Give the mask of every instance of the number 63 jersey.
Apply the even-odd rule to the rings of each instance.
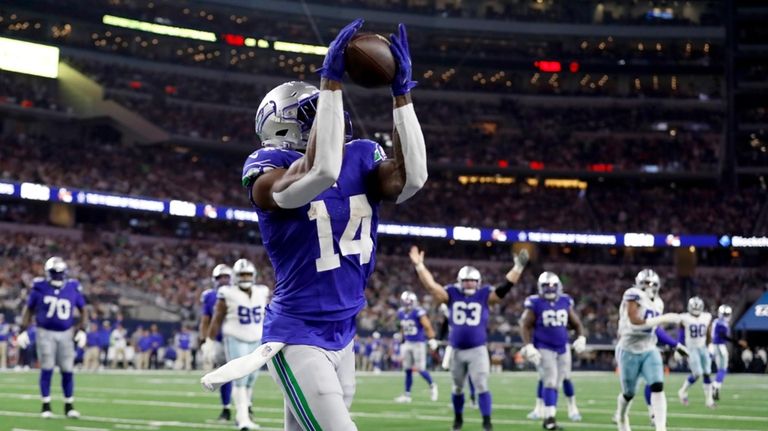
[[[355,332],[354,318],[365,305],[364,288],[375,265],[376,236],[380,198],[374,195],[374,190],[371,186],[376,167],[386,158],[382,149],[377,143],[366,140],[354,140],[345,145],[341,170],[337,182],[302,208],[265,211],[256,206],[263,243],[275,271],[276,284],[266,317],[263,342],[278,341],[290,344],[307,344],[330,350],[342,350],[352,339]],[[248,189],[259,175],[272,169],[287,168],[303,155],[293,150],[265,147],[251,154],[243,167],[243,183]]]
[[[250,296],[246,292],[235,286],[221,286],[217,292],[217,299],[225,301],[227,309],[222,328],[222,334],[226,337],[233,337],[244,342],[255,342],[262,339],[264,315],[270,292],[266,285],[254,284],[251,288]]]
[[[445,287],[449,297],[448,301],[450,324],[449,338],[452,346],[456,349],[469,349],[487,344],[487,327],[489,316],[488,300],[492,286],[484,285],[480,287],[471,295],[465,295],[459,286],[453,284]]]
[[[536,316],[533,334],[533,344],[538,349],[546,349],[554,351],[560,354],[565,353],[568,343],[568,326],[569,311],[574,305],[573,299],[568,294],[561,294],[554,301],[550,301],[537,295],[532,295],[526,298],[523,306]]]

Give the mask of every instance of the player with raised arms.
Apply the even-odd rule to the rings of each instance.
[[[421,283],[433,297],[436,305],[446,303],[450,310],[450,342],[452,347],[451,372],[453,382],[452,389],[452,402],[454,410],[453,431],[462,430],[464,401],[463,387],[468,373],[477,390],[479,410],[482,416],[484,430],[491,430],[492,399],[488,382],[490,363],[487,345],[487,328],[489,316],[489,306],[499,303],[518,281],[528,260],[528,252],[524,250],[514,257],[514,266],[505,276],[505,281],[497,286],[483,285],[479,270],[471,266],[463,266],[458,273],[456,283],[444,286],[436,282],[431,273],[424,264],[424,251],[420,251],[416,246],[412,246],[409,255]]]
[[[345,72],[345,49],[351,38],[362,26],[364,20],[358,19],[343,28],[330,45],[322,66],[320,89],[304,82],[287,82],[270,91],[261,103],[256,116],[256,130],[264,147],[251,154],[244,164],[242,180],[257,211],[265,249],[275,269],[276,286],[265,316],[263,346],[250,355],[233,361],[200,379],[203,386],[211,390],[221,383],[247,374],[267,361],[270,372],[285,396],[285,430],[356,430],[349,412],[355,390],[355,365],[353,347],[356,315],[365,305],[364,288],[374,267],[379,204],[384,200],[402,203],[414,195],[426,183],[427,173],[424,137],[411,101],[412,69],[405,26],[401,24],[397,35],[390,35],[390,48],[398,69],[392,82],[394,129],[393,133],[394,157],[389,160],[378,143],[363,139],[349,140],[342,101],[342,78]]]

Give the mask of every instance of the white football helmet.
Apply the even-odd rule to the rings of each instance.
[[[700,297],[696,296],[691,298],[690,298],[688,302],[687,309],[690,314],[694,316],[699,316],[703,312],[705,307],[704,302]]]
[[[418,299],[416,294],[410,291],[406,291],[401,294],[400,299],[402,306],[407,309],[411,309],[417,305],[418,305]]]
[[[554,301],[562,295],[563,291],[563,287],[558,275],[550,271],[544,271],[538,278],[537,284],[539,296],[549,301]]]
[[[635,287],[636,287],[644,291],[651,300],[655,299],[660,289],[660,277],[656,272],[650,269],[642,269],[637,275],[635,279]]]
[[[730,319],[732,312],[732,308],[728,305],[724,304],[718,307],[718,317],[728,320]]]
[[[216,287],[229,284],[233,276],[233,272],[232,268],[225,264],[219,264],[212,270],[212,277],[213,285]],[[227,279],[219,279],[223,277],[227,277]]]
[[[238,259],[233,266],[234,280],[234,284],[238,286],[240,289],[245,290],[250,289],[255,283],[255,279],[257,272],[255,266],[248,259]]]
[[[459,271],[457,275],[457,282],[463,293],[467,296],[473,295],[481,285],[481,274],[479,270],[472,266],[464,266]]]
[[[45,277],[49,284],[57,288],[61,288],[64,284],[67,270],[67,264],[61,257],[53,256],[46,261],[44,267]]]

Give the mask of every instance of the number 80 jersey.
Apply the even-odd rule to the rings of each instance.
[[[478,288],[474,294],[469,296],[465,295],[459,286],[453,284],[445,287],[449,297],[448,303],[450,324],[449,338],[452,346],[457,349],[468,349],[487,344],[487,327],[489,316],[488,300],[491,290],[490,285],[484,285]]]
[[[222,328],[222,334],[227,337],[233,337],[244,342],[255,342],[262,339],[264,315],[270,292],[266,285],[255,284],[251,287],[250,297],[246,292],[235,286],[221,286],[217,292],[217,299],[225,302],[227,309]]]
[[[386,158],[379,144],[368,140],[354,140],[345,145],[341,171],[336,184],[321,193],[307,205],[292,210],[266,211],[256,207],[263,243],[275,271],[276,285],[268,310],[263,341],[280,341],[289,344],[308,344],[331,350],[342,350],[355,334],[354,318],[365,305],[364,288],[375,265],[376,236],[380,198],[370,191],[371,177],[377,166]],[[243,167],[243,184],[248,188],[259,175],[272,169],[287,168],[303,155],[295,151],[266,147],[251,154]]]

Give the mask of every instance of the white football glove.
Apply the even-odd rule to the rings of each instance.
[[[28,334],[26,330],[22,332],[16,337],[16,343],[20,349],[25,349],[30,345],[31,341]]]
[[[520,351],[520,352],[526,360],[530,362],[536,366],[538,366],[541,360],[541,354],[536,347],[529,343],[524,346]]]
[[[583,335],[578,337],[577,338],[573,343],[572,346],[575,353],[579,354],[585,351],[586,349],[586,339]]]
[[[518,254],[514,255],[513,260],[514,262],[513,271],[522,272],[527,264],[529,260],[529,254],[527,249],[522,249]]]
[[[78,330],[73,339],[77,346],[82,349],[85,348],[87,341],[87,337],[86,333],[82,330]]]
[[[204,361],[211,363],[215,362],[215,341],[210,338],[206,338],[205,341],[200,348]]]
[[[685,345],[680,343],[678,343],[675,347],[675,355],[679,355],[685,358],[689,357],[689,351]]]
[[[439,344],[438,340],[432,338],[428,340],[428,345],[431,351],[432,350],[437,350],[439,346]]]

